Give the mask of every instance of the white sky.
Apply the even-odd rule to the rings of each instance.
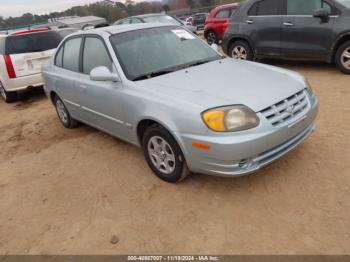
[[[16,16],[20,16],[24,13],[30,12],[28,13],[39,14],[48,13],[56,11],[63,11],[73,6],[82,5],[95,2],[99,0],[0,0],[0,16],[7,17],[11,16],[15,17]],[[134,0],[137,2],[142,0]]]

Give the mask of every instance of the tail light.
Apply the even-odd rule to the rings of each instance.
[[[230,24],[228,21],[223,24],[223,30],[225,34],[228,29]]]
[[[16,78],[16,75],[13,65],[10,55],[4,55],[4,58],[8,74],[9,78]]]

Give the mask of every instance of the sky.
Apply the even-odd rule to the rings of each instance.
[[[49,13],[55,11],[62,11],[67,9],[73,6],[81,5],[91,3],[98,1],[99,0],[0,0],[0,16],[6,17],[13,16],[20,16],[24,13],[30,12],[28,13],[40,14]],[[137,2],[142,0],[136,0]]]

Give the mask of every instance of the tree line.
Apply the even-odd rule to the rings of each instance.
[[[233,2],[237,2],[234,0],[167,0],[147,2],[138,2],[136,3],[132,0],[126,0],[124,4],[120,2],[116,2],[116,4],[112,6],[107,5],[102,2],[97,2],[92,4],[81,6],[76,6],[68,9],[62,12],[52,12],[49,14],[38,15],[36,14],[26,13],[18,17],[12,17],[4,18],[0,13],[0,28],[5,28],[29,25],[34,24],[47,23],[49,19],[62,17],[65,16],[83,16],[92,15],[102,17],[111,23],[121,18],[147,13],[158,13],[162,11],[167,11],[184,8],[198,8]]]

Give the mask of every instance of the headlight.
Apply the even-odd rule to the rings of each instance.
[[[202,117],[204,122],[208,127],[210,129],[217,132],[230,132],[241,131],[253,128],[259,125],[259,119],[254,111],[247,107],[242,105],[236,105],[232,106],[229,106],[211,109],[206,111],[202,113]]]
[[[305,83],[307,91],[310,97],[314,96],[313,95],[313,91],[309,82],[307,82],[309,81],[305,79]]]

